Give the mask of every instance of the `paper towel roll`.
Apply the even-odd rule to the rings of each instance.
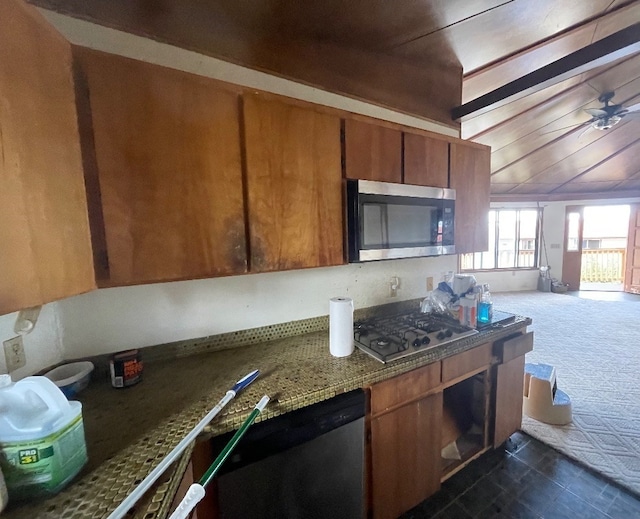
[[[330,338],[330,353],[336,357],[344,357],[350,355],[354,350],[353,321],[353,314],[354,308],[352,299],[344,297],[336,297],[329,300]]]

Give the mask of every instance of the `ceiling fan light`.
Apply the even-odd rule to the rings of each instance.
[[[621,116],[614,115],[606,118],[601,118],[594,121],[592,125],[593,128],[599,130],[606,130],[611,128],[621,120]]]

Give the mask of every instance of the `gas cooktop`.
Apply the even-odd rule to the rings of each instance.
[[[411,355],[476,334],[477,330],[462,325],[456,320],[444,316],[416,312],[394,316],[378,317],[354,322],[354,333],[355,345],[363,351],[381,362],[385,363]]]

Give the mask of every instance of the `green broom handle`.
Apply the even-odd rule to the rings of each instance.
[[[266,394],[258,403],[239,429],[238,430],[213,462],[199,481],[199,484],[205,487],[209,484],[225,461],[229,456],[237,444],[267,404],[270,399]]]
[[[196,483],[192,483],[182,500],[171,515],[169,519],[186,519],[197,504],[200,501],[205,497],[205,487],[215,476],[221,466],[228,457],[234,448],[246,431],[266,406],[270,399],[266,394],[261,399],[239,429],[210,466],[200,480]]]

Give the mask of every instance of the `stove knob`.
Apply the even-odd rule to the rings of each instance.
[[[416,338],[412,343],[413,347],[418,348],[421,346],[421,342],[419,338]]]
[[[430,338],[427,336],[426,336],[421,339],[421,344],[424,345],[428,345],[430,342]]]
[[[452,337],[453,333],[450,329],[448,329],[444,332],[446,337],[448,338]]]
[[[446,336],[444,332],[440,331],[437,335],[436,337],[438,340],[442,340],[445,339]]]

